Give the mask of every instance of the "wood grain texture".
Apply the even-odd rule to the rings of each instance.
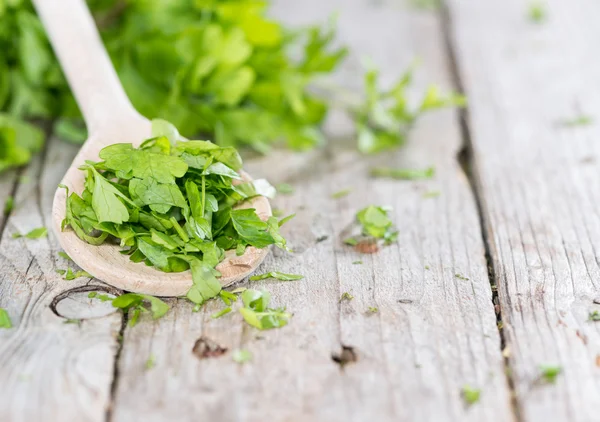
[[[523,421],[597,421],[600,401],[600,338],[597,323],[588,321],[588,313],[600,309],[593,301],[600,295],[600,223],[598,211],[600,200],[598,124],[568,127],[560,122],[586,114],[598,121],[600,105],[598,86],[600,63],[594,51],[594,40],[600,39],[600,2],[589,0],[570,2],[551,0],[543,2],[547,19],[538,25],[530,21],[526,2],[516,0],[478,1],[452,0],[449,4],[452,30],[457,60],[469,100],[470,124],[474,155],[474,172],[482,203],[499,292],[506,341],[510,351],[510,366],[514,378],[518,403]],[[539,383],[540,364],[559,365],[564,369],[555,386]]]
[[[195,420],[244,421],[274,420],[281,421],[512,421],[512,417],[477,213],[468,182],[455,158],[461,144],[456,112],[448,111],[429,116],[416,130],[407,149],[366,160],[354,153],[349,120],[333,114],[327,127],[331,138],[338,138],[334,147],[302,155],[283,152],[247,162],[247,170],[257,177],[267,177],[274,183],[287,182],[295,186],[295,194],[277,198],[273,206],[298,214],[283,230],[295,254],[273,251],[258,272],[277,271],[305,274],[304,280],[293,282],[245,282],[240,285],[267,289],[273,294],[273,306],[286,306],[294,315],[288,327],[260,333],[244,324],[237,312],[215,320],[210,317],[224,305],[214,300],[196,315],[185,301],[172,300],[173,310],[162,320],[143,319],[136,327],[126,329],[112,416],[113,421]],[[361,87],[360,57],[368,54],[381,66],[384,83],[390,84],[418,53],[423,61],[416,83],[422,88],[425,81],[439,81],[447,89],[450,85],[439,21],[434,15],[405,10],[398,2],[313,1],[277,4],[274,14],[295,25],[324,21],[331,12],[339,10],[340,40],[351,45],[353,54],[337,78],[353,90]],[[371,203],[394,205],[394,218],[400,229],[399,242],[373,255],[360,255],[340,242],[356,211]],[[437,166],[437,178],[431,182],[405,182],[367,179],[367,166],[374,163],[411,167]],[[200,337],[209,338],[228,350],[220,356],[200,358],[191,351]],[[480,404],[467,408],[460,396],[460,389],[467,384],[483,389]],[[344,345],[353,348],[359,360],[342,368],[331,359]],[[232,361],[232,350],[242,347],[252,351],[254,359],[242,366]],[[351,195],[335,201],[330,194],[345,188],[353,188]],[[340,303],[340,295],[347,290],[355,296],[353,301]],[[441,190],[439,198],[424,199],[423,192]],[[377,306],[380,312],[368,316],[366,312],[368,307]],[[145,363],[151,356],[156,365],[148,370]]]
[[[2,387],[0,398],[0,420],[9,422],[50,421],[104,421],[108,402],[121,316],[113,311],[101,318],[82,319],[81,324],[65,324],[66,319],[55,314],[50,307],[57,295],[66,296],[60,307],[69,318],[86,318],[93,315],[94,307],[88,298],[88,307],[72,311],[66,291],[86,285],[90,280],[82,278],[70,281],[63,280],[56,272],[57,268],[66,269],[69,263],[56,255],[59,250],[54,233],[43,239],[12,239],[11,235],[16,232],[25,233],[34,228],[49,225],[51,202],[55,188],[76,150],[74,146],[51,140],[45,155],[37,156],[24,172],[15,197],[15,209],[8,219],[0,244],[0,306],[8,311],[13,323],[13,328],[0,330],[0,383]]]

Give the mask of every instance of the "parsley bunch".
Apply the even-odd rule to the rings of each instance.
[[[216,267],[225,257],[225,250],[235,249],[240,256],[248,245],[263,248],[273,244],[287,250],[286,242],[279,232],[279,226],[290,217],[278,221],[274,216],[263,222],[253,209],[235,209],[236,203],[273,190],[265,181],[261,183],[245,181],[240,173],[242,162],[236,149],[232,147],[220,147],[208,141],[188,141],[181,137],[174,126],[163,120],[153,120],[152,137],[141,144],[139,149],[125,143],[110,145],[100,151],[101,162],[88,162],[80,168],[86,173],[84,190],[81,195],[71,193],[67,195],[66,216],[62,224],[63,228],[69,227],[83,240],[95,246],[107,241],[117,241],[132,261],[143,262],[165,272],[179,272],[191,269],[194,284],[186,296],[193,302],[199,304],[218,295],[221,290]]]
[[[161,116],[170,121],[188,136],[203,134],[223,146],[248,146],[265,154],[276,141],[284,141],[288,147],[297,150],[309,149],[325,142],[320,129],[332,99],[310,90],[320,76],[333,72],[347,54],[347,48],[333,48],[335,32],[331,24],[292,31],[266,16],[268,0],[202,0],[178,2],[167,0],[140,1],[104,0],[87,0],[104,42],[126,91],[134,106],[144,115],[150,118]],[[0,1],[0,112],[20,120],[34,118],[54,120],[54,133],[66,140],[82,142],[87,136],[79,111],[50,46],[43,28],[28,0]],[[341,104],[355,119],[359,151],[373,153],[402,145],[412,125],[422,113],[442,107],[464,104],[464,97],[453,94],[443,96],[434,84],[429,87],[418,107],[410,107],[407,97],[413,71],[412,66],[391,90],[380,93],[377,83],[378,76],[375,70],[368,71],[365,77],[366,100],[357,107]],[[21,132],[12,122],[6,131],[0,114],[0,170],[25,164],[42,143],[41,133]],[[301,53],[292,58],[291,50]]]

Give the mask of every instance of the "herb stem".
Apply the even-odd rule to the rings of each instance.
[[[189,238],[183,229],[175,218],[176,217],[171,216],[170,218],[170,222],[172,223],[174,228],[183,241],[187,243],[190,239]]]

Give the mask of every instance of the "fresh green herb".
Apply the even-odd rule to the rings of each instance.
[[[195,304],[192,310],[192,312],[199,312],[202,306],[202,304]]]
[[[430,266],[429,265],[425,265],[424,269],[426,270],[430,270]]]
[[[5,309],[1,308],[0,309],[0,328],[10,328],[12,327],[12,323],[10,317],[8,313]]]
[[[243,164],[238,153],[233,147],[219,147],[209,141],[189,141],[182,139],[176,128],[164,120],[152,120],[152,137],[134,149],[131,144],[117,144],[106,147],[99,152],[101,163],[86,162],[81,168],[86,174],[84,192],[80,195],[67,192],[66,216],[62,228],[70,227],[78,237],[91,244],[98,245],[108,240],[118,239],[123,250],[135,262],[143,262],[165,272],[179,272],[191,269],[193,284],[186,297],[194,303],[202,303],[218,295],[222,288],[215,267],[224,259],[226,250],[235,250],[242,253],[248,245],[263,248],[273,244],[287,250],[286,242],[279,232],[280,225],[289,220],[290,216],[278,221],[274,216],[263,222],[254,209],[235,209],[235,205],[257,195],[253,182],[232,183],[241,178],[239,172]]]
[[[291,274],[287,274],[276,271],[271,272],[259,275],[252,276],[248,279],[252,281],[262,280],[270,278],[274,278],[283,281],[291,281],[303,279],[304,277],[303,275]]]
[[[354,261],[351,263],[355,265],[359,265],[363,264],[363,261],[362,260],[357,260],[359,261]]]
[[[57,253],[59,254],[58,255],[63,258],[68,260],[72,261],[71,257],[66,253],[62,251],[61,251]]]
[[[239,349],[234,351],[232,355],[232,359],[236,362],[242,364],[247,362],[251,360],[253,356],[251,352],[246,349]]]
[[[250,289],[246,289],[241,295],[244,307],[240,309],[240,312],[247,323],[252,326],[261,330],[283,327],[287,324],[292,315],[286,312],[285,308],[269,308],[270,296],[269,292]]]
[[[75,272],[70,268],[66,269],[68,270],[57,269],[56,272],[62,275],[64,275],[64,279],[67,280],[73,280],[80,277],[93,278],[93,275],[92,275],[85,271],[81,270]]]
[[[99,300],[103,302],[110,301],[111,301],[116,297],[103,294],[99,294],[96,292],[91,292],[88,294],[88,298],[94,298]]]
[[[543,3],[535,1],[529,4],[528,15],[529,20],[535,23],[541,23],[546,20],[547,15],[545,6]]]
[[[541,378],[547,383],[554,384],[558,375],[562,372],[562,368],[560,366],[550,365],[540,365]]]
[[[5,215],[9,215],[12,211],[14,207],[14,198],[13,196],[9,196],[6,200],[4,205],[3,214]]]
[[[333,199],[339,199],[348,195],[352,192],[352,189],[345,189],[334,193],[331,195]]]
[[[237,288],[231,291],[230,293],[234,294],[238,294],[242,293],[248,289],[244,287],[240,287],[238,288]]]
[[[586,126],[590,125],[594,123],[594,118],[588,115],[581,115],[576,117],[568,119],[563,120],[559,123],[563,126],[568,127]]]
[[[278,192],[282,194],[292,194],[294,193],[294,189],[292,185],[285,183],[281,183],[276,187],[277,191]]]
[[[67,319],[62,323],[67,324],[74,324],[81,325],[82,320],[80,319]]]
[[[441,192],[439,191],[430,191],[426,192],[421,196],[425,199],[434,198],[440,196]]]
[[[17,233],[13,233],[12,237],[15,238],[20,238],[24,237],[30,239],[36,239],[43,238],[47,237],[47,228],[43,227],[41,227],[32,230],[26,234],[24,235]]]
[[[371,205],[361,210],[356,214],[356,218],[361,227],[361,234],[370,238],[383,240],[383,241],[387,246],[397,240],[398,233],[388,215],[390,208]],[[344,240],[344,243],[353,246],[357,245],[359,242],[356,237],[351,237]]]
[[[0,112],[0,172],[10,168],[18,167],[28,163],[32,155],[40,150],[43,144],[44,136],[41,130],[19,118],[18,114],[15,109],[11,110],[15,117]],[[4,104],[8,100],[10,91],[24,88],[23,81],[17,73],[12,74],[14,79],[10,80],[11,74],[7,65],[13,61],[10,55],[6,55],[6,48],[11,48],[12,41],[10,37],[2,30],[8,18],[3,16],[5,7],[0,13],[0,48],[5,59],[0,65],[0,111],[5,110]],[[14,24],[20,25],[27,21],[24,13],[21,19],[15,19]],[[21,92],[16,100],[25,100],[25,96],[32,93]],[[27,27],[22,27],[17,33],[27,32]],[[31,46],[19,45],[24,49],[31,48]],[[7,213],[5,204],[5,215]],[[8,39],[3,40],[7,35]]]
[[[112,306],[120,309],[125,313],[132,311],[130,315],[129,324],[132,326],[136,325],[140,314],[149,311],[144,305],[144,303],[149,303],[150,309],[153,319],[157,319],[165,315],[170,308],[166,303],[159,299],[150,295],[131,293],[127,293],[117,297],[112,300]]]
[[[594,311],[589,313],[588,318],[589,321],[600,321],[600,312],[596,311]]]
[[[462,388],[461,393],[463,399],[468,406],[472,405],[478,402],[480,398],[481,393],[481,389],[476,389],[467,385],[466,385]]]
[[[375,168],[371,168],[370,173],[371,177],[382,178],[390,178],[402,180],[409,180],[430,179],[434,176],[435,172],[435,167],[429,167],[423,170],[415,169],[405,169],[385,167],[377,167]]]
[[[374,313],[378,313],[379,311],[380,310],[376,307],[368,307],[368,308],[367,312],[372,314]]]
[[[359,150],[364,153],[375,153],[400,146],[404,144],[408,133],[420,116],[430,111],[450,106],[463,106],[467,103],[464,96],[453,93],[446,95],[441,94],[439,86],[429,85],[418,107],[412,108],[407,97],[407,90],[412,81],[413,67],[412,65],[400,78],[396,84],[388,91],[380,92],[378,88],[378,71],[374,69],[367,71],[365,78],[366,101],[354,110],[355,123]]]
[[[273,216],[276,217],[280,217],[284,215],[285,214],[284,210],[277,208],[273,208],[272,211]]]
[[[343,301],[349,301],[353,300],[354,296],[352,295],[348,292],[343,292],[341,296],[339,301],[340,303]]]
[[[231,307],[227,307],[211,315],[212,320],[213,319],[216,319],[221,317],[231,312],[232,310],[232,308]]]
[[[156,360],[154,354],[151,354],[148,358],[145,364],[145,369],[148,370],[153,369],[156,365]]]
[[[455,275],[456,279],[457,278],[464,281],[468,281],[470,279],[466,277],[461,274],[457,273]]]

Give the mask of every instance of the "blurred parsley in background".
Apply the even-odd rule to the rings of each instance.
[[[223,146],[247,146],[266,154],[275,142],[281,141],[294,150],[310,149],[324,142],[320,128],[328,109],[327,102],[306,88],[318,76],[334,71],[347,54],[347,49],[332,46],[335,33],[332,23],[293,31],[266,17],[268,1],[248,0],[88,0],[106,46],[128,95],[136,108],[148,118],[160,117],[172,122],[185,135],[211,139]],[[25,123],[23,119],[53,120],[55,134],[68,141],[80,143],[86,138],[86,132],[77,107],[34,10],[28,0],[0,0],[0,161],[0,170],[24,164],[41,146],[43,137],[38,130]],[[359,149],[363,152],[376,152],[402,144],[408,129],[421,112],[442,106],[464,104],[463,96],[442,97],[435,86],[429,89],[421,106],[415,110],[408,110],[404,93],[410,82],[410,71],[387,93],[379,94],[376,87],[377,72],[369,71],[366,76],[367,99],[363,105],[349,109],[356,121]],[[291,58],[290,49],[299,45],[304,54],[297,60]]]

